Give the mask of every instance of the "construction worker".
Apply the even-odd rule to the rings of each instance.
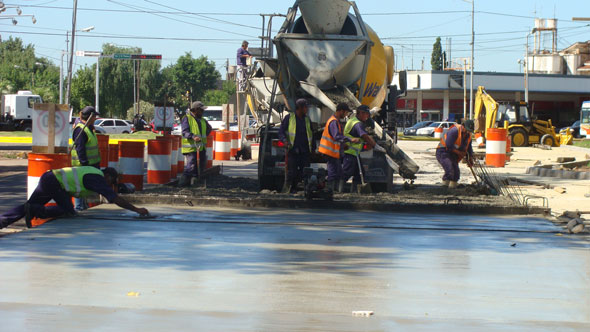
[[[443,186],[451,188],[456,188],[460,177],[459,162],[465,157],[467,157],[467,164],[472,167],[473,163],[473,151],[471,143],[471,134],[474,130],[474,124],[473,120],[468,120],[462,125],[457,124],[447,131],[441,139],[436,151],[436,158],[444,170],[443,181]]]
[[[327,188],[332,191],[336,189],[342,192],[342,188],[338,185],[343,176],[342,170],[341,155],[343,149],[347,149],[349,147],[345,143],[357,143],[361,140],[358,138],[350,138],[343,135],[343,129],[340,121],[346,117],[351,111],[347,103],[339,103],[333,116],[328,120],[324,129],[318,150],[320,153],[324,154],[327,161]]]
[[[287,115],[281,123],[279,131],[279,138],[287,147],[287,158],[288,162],[287,167],[287,186],[284,190],[294,194],[297,190],[297,185],[303,178],[303,171],[305,167],[309,167],[310,163],[310,154],[315,151],[315,142],[311,127],[311,121],[307,115],[308,111],[308,103],[306,99],[303,98],[296,100],[296,111]]]
[[[373,139],[365,130],[365,123],[370,117],[370,108],[364,104],[356,108],[356,115],[348,120],[344,129],[344,135],[350,139],[359,139],[355,144],[351,142],[348,148],[344,151],[343,164],[343,177],[338,187],[342,188],[345,182],[353,175],[353,181],[351,189],[351,192],[356,192],[356,189],[361,180],[357,157],[362,150],[365,143],[369,149],[375,148],[376,151],[385,152],[385,150],[376,143]]]
[[[101,170],[91,166],[78,166],[47,171],[42,175],[36,188],[25,204],[16,207],[0,216],[0,228],[6,227],[25,216],[27,227],[31,227],[31,220],[35,217],[46,219],[64,216],[73,216],[78,215],[71,202],[71,197],[86,197],[94,193],[98,193],[107,199],[109,203],[114,203],[122,208],[130,210],[144,216],[149,214],[148,209],[136,207],[123,198],[118,196],[111,187],[117,184],[118,173],[115,169],[109,167]],[[56,202],[58,206],[44,206],[52,199]]]
[[[75,124],[72,136],[73,140],[73,147],[71,151],[71,166],[92,166],[99,169],[101,159],[98,144],[98,140],[94,131],[94,123],[98,114],[93,106],[87,106],[79,113],[79,122]],[[89,208],[85,199],[75,198],[75,209],[79,211]]]
[[[213,129],[203,116],[204,111],[207,107],[200,101],[196,101],[191,104],[191,108],[183,118],[181,122],[182,137],[182,152],[186,160],[184,172],[179,181],[179,186],[189,186],[192,177],[198,177],[206,169],[207,159],[206,149],[207,137]],[[197,152],[198,154],[199,164],[197,166]]]
[[[237,51],[237,58],[236,56],[237,61],[238,83],[238,87],[239,91],[244,91],[246,87],[246,80],[248,73],[248,59],[252,57],[251,53],[248,50],[248,45],[249,45],[248,41],[244,40],[241,46]]]

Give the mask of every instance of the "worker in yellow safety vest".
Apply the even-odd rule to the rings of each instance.
[[[206,145],[208,136],[212,130],[211,126],[203,116],[204,111],[208,108],[200,101],[194,101],[190,109],[181,121],[182,139],[182,146],[181,151],[185,158],[185,169],[179,181],[179,186],[189,186],[192,177],[198,177],[206,168],[207,162]],[[198,154],[199,165],[197,165],[197,152]]]
[[[311,122],[307,114],[309,105],[307,99],[301,98],[296,101],[296,110],[285,117],[281,123],[279,131],[279,139],[284,143],[288,150],[286,155],[287,163],[287,186],[284,190],[294,194],[297,190],[297,185],[303,178],[303,171],[305,167],[309,167],[310,163],[310,154],[315,151],[315,142],[312,131]]]
[[[94,107],[90,106],[86,106],[79,114],[79,121],[74,126],[72,135],[73,143],[73,147],[71,150],[71,166],[92,166],[99,169],[101,160],[97,137],[95,133],[94,123],[98,115]],[[79,198],[75,198],[75,209],[78,211],[84,210],[88,208],[86,200]]]
[[[330,190],[336,190],[342,192],[343,188],[337,185],[343,176],[341,158],[342,152],[348,148],[347,143],[358,143],[361,138],[352,138],[344,136],[341,122],[351,111],[347,103],[339,103],[334,114],[327,122],[323,132],[318,150],[320,153],[324,154],[327,161],[327,188]]]
[[[473,120],[468,120],[462,125],[457,124],[447,131],[441,139],[436,151],[436,156],[437,160],[444,170],[443,181],[442,185],[451,188],[456,188],[460,177],[459,162],[465,157],[467,157],[467,165],[473,166],[473,154],[471,134],[474,130],[474,124]]]
[[[114,168],[107,167],[103,170],[90,166],[78,166],[46,171],[40,178],[38,185],[25,204],[17,206],[0,216],[0,228],[5,227],[24,217],[28,227],[32,226],[31,220],[35,217],[46,219],[55,218],[66,215],[73,216],[77,214],[71,202],[71,197],[83,198],[95,193],[102,195],[110,203],[114,203],[120,207],[130,210],[144,216],[149,214],[148,209],[136,207],[114,192],[112,188],[117,184],[118,174]],[[56,206],[44,206],[52,199],[56,202]]]

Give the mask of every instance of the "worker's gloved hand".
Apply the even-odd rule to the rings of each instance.
[[[143,208],[138,208],[136,211],[139,215],[143,217],[143,216],[147,216],[149,215],[149,211],[147,209]]]
[[[193,140],[196,142],[200,142],[201,140],[202,139],[198,136],[193,136]]]
[[[471,157],[470,156],[467,160],[467,164],[469,167],[473,167],[474,165],[474,159]]]
[[[360,138],[350,138],[351,143],[355,143],[355,144],[360,142]]]
[[[378,152],[382,152],[384,153],[387,151],[384,148],[377,144],[374,146],[374,150]]]

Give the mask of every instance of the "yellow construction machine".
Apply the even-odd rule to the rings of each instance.
[[[546,121],[531,118],[527,103],[522,101],[516,102],[504,102],[498,103],[486,92],[484,86],[479,86],[475,98],[474,114],[475,122],[475,134],[480,133],[484,139],[488,128],[504,128],[508,129],[508,133],[511,137],[511,143],[513,147],[518,147],[527,146],[535,144],[542,144],[556,147],[567,144],[572,144],[573,138],[570,132],[564,135],[556,134],[555,129],[550,119]]]

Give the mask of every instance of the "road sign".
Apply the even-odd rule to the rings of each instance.
[[[113,54],[113,59],[122,59],[143,60],[149,60],[156,59],[161,60],[162,56],[159,54],[130,54],[117,53]]]
[[[76,51],[76,56],[81,57],[100,57],[102,54],[102,52],[98,51]]]

